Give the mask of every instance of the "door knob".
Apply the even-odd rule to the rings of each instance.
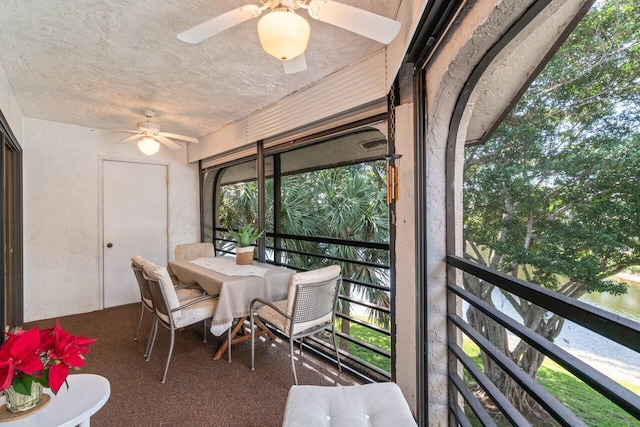
[[[113,245],[112,243],[108,243],[106,246],[108,247],[106,248],[110,248],[114,246]]]

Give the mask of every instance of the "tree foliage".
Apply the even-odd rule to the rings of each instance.
[[[597,2],[486,144],[467,148],[465,162],[464,203],[465,207],[464,230],[467,258],[577,299],[586,292],[607,292],[618,294],[626,293],[626,284],[610,280],[611,276],[632,265],[640,264],[640,54],[639,3],[629,0],[607,0]],[[509,350],[505,330],[497,327],[473,309],[468,309],[468,320],[533,377],[544,358],[523,342]],[[526,326],[551,340],[558,336],[564,320],[506,292],[504,297],[522,318]],[[489,360],[485,358],[485,370],[520,407],[527,406],[526,397],[519,394]],[[465,275],[465,287],[493,305],[494,287]]]

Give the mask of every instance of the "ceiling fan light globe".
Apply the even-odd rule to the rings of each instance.
[[[150,137],[143,137],[137,144],[140,151],[145,154],[150,156],[156,154],[160,148],[160,144],[154,139]]]
[[[306,20],[292,11],[286,10],[275,10],[262,17],[258,23],[258,33],[261,45],[266,52],[278,59],[285,61],[294,58],[303,54],[306,49],[309,40],[310,32],[310,26]]]

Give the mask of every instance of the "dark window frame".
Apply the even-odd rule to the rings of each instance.
[[[258,221],[263,227],[266,223],[265,215],[264,184],[265,178],[274,178],[274,191],[280,184],[281,173],[279,169],[280,155],[289,151],[301,149],[312,145],[321,144],[330,140],[332,135],[337,135],[370,124],[382,121],[390,121],[388,113],[373,116],[268,148],[264,148],[262,141],[258,142],[257,154],[200,171],[200,194],[201,206],[209,202],[207,197],[204,193],[206,173],[215,173],[213,180],[212,210],[213,222],[212,236],[208,236],[205,232],[205,224],[210,222],[205,216],[204,210],[201,208],[201,233],[202,241],[211,241],[217,249],[217,232],[226,230],[216,225],[219,209],[219,195],[220,179],[225,169],[242,163],[255,161],[259,196]],[[390,269],[389,279],[390,305],[389,311],[391,318],[391,344],[390,361],[391,371],[388,375],[374,367],[358,364],[360,369],[347,366],[346,369],[366,381],[380,381],[395,380],[395,374],[395,324],[393,320],[395,311],[395,279],[393,251],[393,244],[376,244],[364,242],[342,241],[338,239],[318,237],[312,240],[325,240],[333,243],[371,247],[389,251],[390,266],[383,266]],[[395,154],[395,145],[390,134],[387,138],[387,154],[356,160],[335,166],[343,166],[378,160],[388,160],[389,153]],[[276,250],[278,242],[285,238],[301,238],[308,239],[310,236],[293,236],[282,234],[279,229],[264,234],[274,239],[274,248],[268,248],[274,250],[274,262],[277,266],[280,251]],[[324,358],[330,359],[334,356],[323,347],[322,343],[304,343],[311,351]],[[274,158],[274,172],[272,176],[261,178],[264,173],[264,160],[270,156]],[[264,262],[266,249],[264,236],[259,241],[258,260]],[[392,243],[395,238],[395,230],[390,221],[389,234],[389,239]],[[274,204],[274,226],[279,223],[279,211]],[[395,209],[395,205],[391,205],[388,209]],[[274,203],[279,197],[274,196]],[[389,218],[393,217],[390,212]]]
[[[22,149],[11,129],[2,111],[0,111],[0,139],[2,143],[2,150],[0,150],[0,180],[0,198],[2,221],[0,228],[0,235],[3,243],[0,247],[0,255],[3,261],[0,267],[0,326],[3,331],[7,328],[19,328],[24,324],[23,259],[23,162]],[[4,334],[0,341],[4,340]]]

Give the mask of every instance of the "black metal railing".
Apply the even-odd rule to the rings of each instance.
[[[270,255],[267,260],[268,263],[301,271],[308,270],[302,266],[289,264],[286,260],[288,254],[301,255],[310,259],[355,265],[389,271],[390,266],[382,263],[343,258],[323,253],[317,253],[286,248],[281,241],[299,241],[312,242],[321,245],[341,245],[367,249],[379,250],[388,253],[389,245],[384,243],[362,242],[312,236],[301,236],[286,234],[267,233],[266,236],[274,241],[278,240],[280,247],[266,246],[267,251]],[[387,349],[357,337],[350,333],[344,333],[336,326],[336,334],[340,341],[344,340],[352,345],[348,346],[339,345],[341,360],[347,364],[355,374],[360,374],[365,380],[387,380],[391,378],[391,348]],[[336,311],[337,323],[347,321],[372,333],[381,335],[391,344],[391,331],[372,320],[352,315],[352,312],[365,310],[386,316],[392,321],[390,308],[359,298],[357,294],[345,295],[343,290],[339,296],[339,305],[348,304],[355,309],[345,313]],[[310,350],[321,352],[323,356],[328,358],[335,357],[335,351],[330,343],[320,338],[310,337],[304,342],[311,340]],[[355,285],[361,289],[372,289],[377,291],[390,292],[390,286],[386,283],[371,283],[349,278],[343,276],[343,284]],[[233,254],[232,245],[234,241],[221,237],[217,232],[213,242],[218,254]],[[383,368],[373,363],[367,355],[381,358],[386,361]],[[228,230],[216,227],[216,231],[223,233]],[[353,345],[354,351],[346,350]],[[278,252],[282,256],[275,256]]]
[[[459,425],[472,425],[460,402],[461,398],[482,425],[495,425],[494,418],[467,387],[460,375],[461,370],[466,371],[495,405],[506,419],[514,425],[529,425],[529,421],[512,404],[481,370],[472,361],[457,344],[460,332],[470,339],[550,415],[560,425],[575,426],[587,425],[533,378],[520,369],[516,364],[455,312],[450,311],[447,318],[450,326],[449,348],[450,359],[457,361],[449,366],[449,406],[451,415]],[[619,316],[566,296],[499,272],[460,257],[449,255],[446,260],[449,265],[489,283],[573,322],[636,352],[640,352],[640,323]],[[519,323],[450,280],[447,286],[450,298],[460,298],[552,360],[635,418],[640,421],[640,397],[550,341]]]

